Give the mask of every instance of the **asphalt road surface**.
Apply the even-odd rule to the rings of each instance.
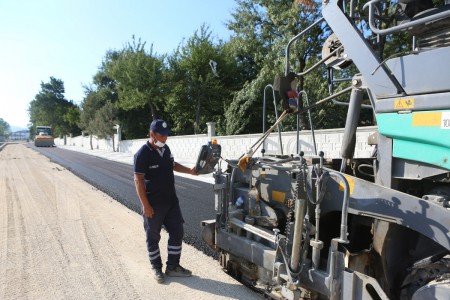
[[[99,189],[137,213],[141,213],[140,202],[136,194],[133,179],[133,167],[126,164],[108,160],[74,151],[67,150],[55,147],[36,147],[32,144],[28,144],[29,147],[47,156],[50,160],[63,166],[90,184]],[[176,176],[176,185],[177,193],[185,222],[185,237],[184,241],[188,244],[192,245],[206,254],[216,258],[216,254],[208,248],[201,238],[201,221],[211,219],[215,219],[214,200],[212,185],[208,183],[178,176]]]
[[[159,284],[151,277],[141,215],[132,211],[75,175],[66,168],[53,162],[33,149],[19,144],[10,144],[0,151],[0,299],[172,299],[257,299],[261,297],[223,272],[213,258],[184,243],[181,263],[194,272],[191,278],[168,278],[164,284]],[[125,189],[123,197],[131,201],[132,183],[130,173],[116,171],[128,167],[84,156],[78,156],[78,162],[69,157],[75,154],[52,148],[44,150],[65,162],[74,172],[91,173],[88,177],[102,179],[107,188],[119,185],[118,190]],[[180,187],[191,190],[202,183],[178,180]],[[184,203],[198,198],[193,196],[185,196],[183,191]],[[167,244],[167,234],[162,232],[161,245]],[[168,249],[162,245],[161,249],[162,256],[166,257]]]

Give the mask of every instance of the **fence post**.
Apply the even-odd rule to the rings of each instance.
[[[213,122],[207,122],[206,125],[207,123],[208,138],[210,142],[212,139],[212,137],[216,136],[215,129],[215,124],[217,123]]]

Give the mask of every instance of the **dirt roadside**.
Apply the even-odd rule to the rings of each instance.
[[[12,144],[5,147],[0,153],[0,299],[257,299],[261,298],[223,272],[216,261],[186,244],[183,244],[182,265],[192,270],[194,275],[190,278],[168,278],[164,284],[157,284],[151,277],[145,243],[141,216],[128,209],[105,194],[97,190],[62,167],[49,161],[46,157],[20,144]],[[164,231],[161,242],[162,259],[166,257],[167,236]]]

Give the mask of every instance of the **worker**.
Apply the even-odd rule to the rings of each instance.
[[[137,194],[141,202],[144,221],[144,227],[146,235],[146,241],[151,267],[155,279],[158,283],[162,283],[166,280],[162,270],[162,261],[159,248],[160,234],[163,224],[169,235],[168,244],[168,255],[166,265],[165,276],[189,277],[193,273],[180,265],[180,259],[182,247],[182,241],[184,233],[183,226],[184,222],[176,193],[174,181],[174,171],[193,175],[197,175],[195,167],[191,169],[180,164],[175,161],[170,149],[166,144],[166,140],[171,132],[166,122],[160,119],[156,119],[151,122],[150,129],[150,139],[137,152],[134,157],[134,180]]]

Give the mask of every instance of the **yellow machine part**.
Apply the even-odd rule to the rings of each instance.
[[[50,136],[37,136],[35,139],[35,146],[40,147],[52,147],[54,144],[54,138]]]

